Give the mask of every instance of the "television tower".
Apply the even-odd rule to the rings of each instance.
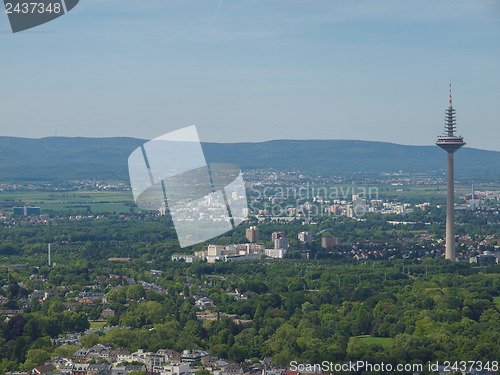
[[[447,152],[447,205],[446,228],[446,247],[445,258],[455,261],[456,259],[455,244],[455,225],[454,188],[454,154],[458,149],[466,144],[461,136],[455,136],[456,126],[456,112],[452,105],[451,85],[450,83],[449,105],[445,112],[445,132],[443,136],[439,136],[436,144]]]

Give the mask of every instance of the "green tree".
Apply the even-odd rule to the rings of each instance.
[[[26,354],[26,362],[29,362],[37,366],[44,364],[49,358],[50,360],[50,355],[48,351],[44,349],[29,349]]]
[[[87,335],[85,335],[81,337],[80,341],[82,346],[88,348],[89,348],[95,345],[100,342],[100,338],[97,334],[93,333]]]
[[[126,296],[128,300],[138,300],[145,297],[145,292],[144,287],[140,284],[134,284],[128,288],[126,292]]]
[[[99,320],[100,315],[99,311],[95,307],[91,309],[88,315],[88,316],[91,320],[96,321],[98,318]]]

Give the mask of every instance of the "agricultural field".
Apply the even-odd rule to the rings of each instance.
[[[68,212],[83,213],[81,212],[104,213],[128,213],[135,208],[135,204],[132,195],[131,191],[85,191],[63,192],[50,192],[31,191],[27,192],[0,192],[0,208],[10,209],[11,207],[28,205],[40,207],[42,213],[52,212],[57,213]]]

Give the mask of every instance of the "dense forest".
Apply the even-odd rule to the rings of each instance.
[[[180,351],[189,348],[202,348],[219,357],[239,362],[272,356],[276,365],[286,365],[293,359],[310,362],[355,360],[384,361],[388,363],[425,362],[433,360],[497,360],[500,349],[500,314],[494,302],[500,291],[500,266],[478,269],[464,263],[454,264],[444,260],[428,260],[422,261],[377,261],[354,264],[312,260],[267,260],[237,264],[169,263],[160,279],[153,280],[166,289],[163,293],[145,289],[141,284],[122,285],[123,278],[152,281],[145,269],[130,264],[124,269],[114,265],[92,266],[86,261],[54,268],[26,269],[13,273],[5,295],[14,301],[36,285],[37,281],[31,280],[21,288],[17,282],[30,272],[39,272],[50,280],[44,287],[65,290],[67,301],[92,280],[115,272],[122,275],[101,291],[107,291],[107,300],[116,315],[108,319],[108,324],[121,326],[102,335],[92,334],[82,337],[82,345],[88,347],[102,341],[129,350],[169,348]],[[76,347],[51,345],[50,339],[65,333],[82,331],[89,327],[89,321],[98,316],[102,306],[80,306],[77,311],[66,311],[61,297],[55,296],[40,305],[36,300],[23,313],[12,318],[1,326],[1,372],[15,368],[27,369],[51,357],[74,351]],[[193,296],[208,296],[213,302],[219,318],[212,321],[198,321]],[[389,338],[383,345],[362,339],[364,334],[375,338]],[[251,323],[235,324],[226,314],[235,314]],[[237,300],[227,293],[237,291],[249,299]]]

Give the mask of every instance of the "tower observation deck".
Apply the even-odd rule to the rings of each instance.
[[[450,83],[449,105],[445,112],[445,116],[444,135],[438,137],[436,144],[443,149],[448,152],[454,152],[466,144],[464,141],[462,136],[455,136],[456,128],[456,111],[452,105],[451,85]]]

